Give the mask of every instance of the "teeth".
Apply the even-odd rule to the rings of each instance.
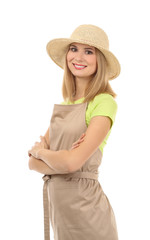
[[[85,66],[75,65],[73,65],[77,68],[81,68],[81,69],[85,68]]]

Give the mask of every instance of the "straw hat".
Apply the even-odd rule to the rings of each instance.
[[[85,24],[86,25],[81,25],[75,29],[70,38],[59,38],[49,41],[46,47],[48,54],[55,63],[62,68],[64,68],[65,58],[69,45],[74,42],[74,43],[78,43],[85,44],[92,46],[98,49],[102,52],[106,59],[108,64],[109,77],[109,81],[117,77],[120,73],[120,66],[119,62],[112,52],[109,51],[109,42],[108,38],[106,34],[102,29],[98,27],[93,25],[89,25]]]

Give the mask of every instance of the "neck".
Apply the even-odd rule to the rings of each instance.
[[[75,78],[76,88],[75,98],[80,98],[84,97],[85,90],[87,86],[88,82],[92,79],[85,78],[81,78],[77,77]]]

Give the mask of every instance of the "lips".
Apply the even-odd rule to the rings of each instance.
[[[74,64],[73,62],[73,64],[75,68],[75,69],[80,70],[81,70],[87,67],[86,65],[78,64]]]

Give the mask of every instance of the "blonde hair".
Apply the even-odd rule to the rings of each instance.
[[[115,92],[112,89],[109,82],[107,67],[107,62],[104,55],[97,49],[96,48],[97,64],[97,70],[91,81],[89,81],[84,93],[84,99],[83,103],[86,102],[88,102],[94,99],[95,96],[100,94],[101,93],[107,93],[111,95],[115,98],[117,96]],[[62,87],[62,94],[65,102],[66,101],[68,100],[73,103],[74,101],[74,97],[76,92],[75,79],[75,78],[69,69],[67,63],[67,59],[65,62],[64,71],[64,73]],[[66,59],[66,55],[65,58]]]

